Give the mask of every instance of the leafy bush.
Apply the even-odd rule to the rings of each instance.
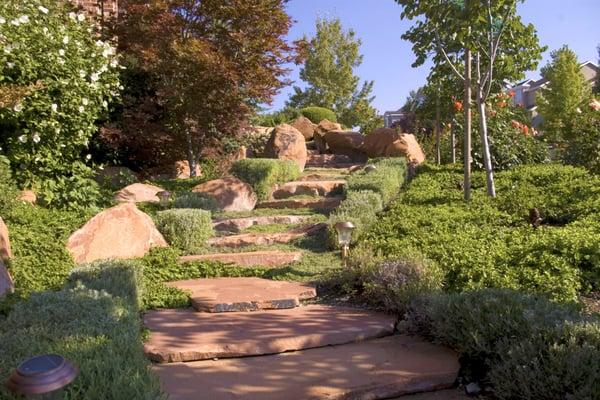
[[[32,354],[56,353],[63,355],[77,365],[80,371],[73,384],[66,387],[63,397],[67,399],[84,399],[163,398],[159,383],[143,353],[138,304],[138,277],[135,269],[126,263],[106,262],[74,271],[71,284],[57,292],[48,291],[34,294],[26,301],[17,304],[7,318],[0,326],[0,379],[4,382],[17,364]],[[3,386],[0,390],[0,397],[11,399],[17,397],[11,396]]]
[[[301,114],[312,122],[318,125],[322,121],[326,119],[332,122],[337,122],[337,118],[335,112],[326,108],[318,107],[307,107],[300,110]]]
[[[0,156],[0,216],[4,216],[9,210],[13,202],[16,197],[16,188],[12,180],[12,176],[9,162],[7,158],[3,156]]]
[[[174,208],[199,209],[214,211],[218,209],[218,206],[216,200],[210,196],[203,193],[186,192],[181,194],[177,194],[172,206]]]
[[[263,157],[267,143],[271,136],[272,130],[268,130],[268,131],[249,134],[243,137],[241,144],[244,145],[253,157]]]
[[[119,89],[117,56],[111,44],[99,40],[93,31],[95,25],[86,21],[84,14],[74,14],[69,3],[46,0],[33,1],[9,0],[0,2],[0,14],[6,23],[0,25],[4,51],[0,55],[0,84],[19,93],[0,109],[0,148],[10,160],[16,180],[21,187],[32,188],[51,206],[81,207],[97,200],[96,190],[88,179],[92,174],[87,153],[88,142],[96,129],[95,122],[108,108],[108,102],[117,98]]]
[[[259,200],[265,200],[269,198],[274,185],[292,181],[300,177],[301,172],[298,166],[294,161],[274,159],[244,159],[235,162],[231,169],[231,173],[238,178],[252,186]]]
[[[572,122],[572,126],[568,129],[573,132],[565,136],[570,137],[563,159],[567,163],[573,165],[586,167],[591,173],[600,174],[600,111],[587,110],[582,114],[578,114]]]
[[[484,173],[474,173],[472,203],[464,203],[458,183],[462,181],[462,173],[458,167],[425,167],[387,212],[379,216],[378,221],[365,236],[363,245],[372,247],[374,251],[391,258],[408,250],[420,253],[439,264],[445,272],[445,287],[453,291],[461,291],[492,287],[512,288],[547,294],[557,301],[576,301],[578,293],[600,287],[600,249],[592,243],[600,241],[600,227],[597,216],[600,204],[600,181],[581,169],[554,165],[521,166],[513,170],[497,174],[498,199],[489,199],[485,193]],[[529,208],[537,207],[542,215],[542,226],[537,229],[532,228],[528,220]]]
[[[402,159],[394,159],[393,158],[376,160],[372,163],[376,164],[377,169],[369,172],[365,171],[357,172],[350,176],[347,183],[347,192],[368,190],[377,193],[381,196],[383,204],[387,205],[398,193],[403,184],[406,172],[406,162]]]
[[[156,224],[158,229],[169,243],[177,248],[187,252],[191,252],[195,249],[200,248],[204,246],[208,238],[212,236],[213,232],[211,215],[210,211],[195,209],[174,209],[158,212],[156,216]]]
[[[274,127],[281,124],[288,123],[296,119],[302,115],[300,111],[294,108],[287,107],[277,112],[263,114],[259,115],[252,120],[253,124],[259,126],[270,127]]]
[[[575,309],[551,302],[542,297],[533,296],[510,290],[486,289],[462,294],[440,294],[424,297],[412,304],[405,325],[409,331],[425,335],[438,343],[446,345],[458,351],[464,360],[476,375],[470,378],[487,380],[492,384],[494,395],[500,399],[527,399],[596,398],[600,389],[600,320],[580,315]]]

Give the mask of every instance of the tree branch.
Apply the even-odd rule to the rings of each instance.
[[[448,55],[441,45],[440,42],[439,35],[436,31],[435,37],[436,35],[436,45],[438,49],[438,50],[443,56],[455,74],[463,81],[465,81],[465,77],[460,73],[454,64],[450,59]]]

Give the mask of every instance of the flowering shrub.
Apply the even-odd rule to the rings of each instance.
[[[20,96],[7,96],[10,100],[0,106],[0,152],[9,158],[17,181],[21,186],[33,188],[47,204],[60,206],[75,207],[83,205],[90,200],[86,194],[97,195],[97,189],[88,178],[92,172],[89,166],[92,157],[87,152],[88,141],[96,130],[95,122],[108,108],[109,102],[118,96],[119,84],[117,71],[119,67],[114,48],[109,43],[98,39],[94,33],[94,25],[86,20],[85,16],[71,11],[68,5],[54,0],[5,0],[0,3],[0,91],[24,93]]]

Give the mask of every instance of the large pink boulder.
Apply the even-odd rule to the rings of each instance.
[[[353,162],[364,162],[368,159],[362,148],[363,144],[365,140],[365,136],[360,133],[355,132],[337,131],[332,131],[326,133],[323,137],[330,153],[349,156]]]
[[[304,136],[295,128],[287,124],[283,124],[275,127],[265,147],[265,158],[276,158],[286,160],[291,160],[297,163],[301,170],[304,170],[307,158],[307,150]]]
[[[319,153],[324,154],[327,150],[328,146],[324,139],[325,134],[329,132],[339,131],[343,131],[342,126],[338,123],[332,122],[326,119],[320,122],[317,126],[315,130],[314,139],[315,145]]]
[[[301,116],[295,120],[291,125],[292,126],[302,133],[302,134],[307,142],[313,139],[317,125],[311,122],[308,118]]]
[[[152,247],[166,247],[167,243],[155,226],[153,221],[149,216],[142,212],[133,203],[126,203],[105,210],[90,219],[85,225],[70,236],[66,247],[72,255],[76,263],[84,263],[104,259],[124,259],[144,256]]]
[[[379,128],[367,135],[362,148],[369,158],[382,157],[406,157],[409,162],[419,164],[425,161],[425,155],[415,136],[411,134],[400,134],[393,129],[387,128]]]
[[[250,185],[234,177],[229,176],[224,178],[206,182],[197,186],[192,189],[193,192],[204,193],[215,199],[220,209],[227,211],[249,211],[254,209],[257,201],[257,197]]]
[[[120,203],[158,202],[161,201],[156,194],[160,192],[165,190],[161,188],[153,185],[139,183],[135,183],[124,188],[117,192],[115,196],[115,200]]]
[[[0,216],[0,259],[8,260],[8,259],[12,258],[12,253],[8,229],[2,218]]]

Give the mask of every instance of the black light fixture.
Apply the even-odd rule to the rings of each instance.
[[[78,373],[78,368],[62,356],[55,354],[48,354],[32,357],[22,362],[13,372],[6,383],[7,388],[13,393],[23,395],[27,398],[34,399],[57,399],[62,398],[62,389],[74,381]]]

